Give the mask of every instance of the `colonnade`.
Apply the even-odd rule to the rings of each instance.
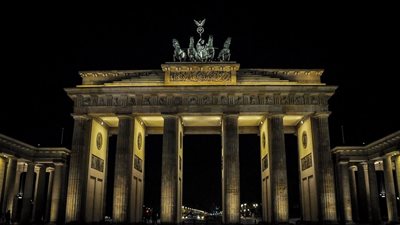
[[[64,148],[37,148],[0,134],[0,201],[1,213],[4,215],[9,213],[13,221],[21,223],[21,224],[35,222],[46,222],[55,223],[64,221],[65,203],[65,190],[67,170],[66,160],[69,150]],[[28,151],[33,153],[34,157],[27,155]]]
[[[381,224],[384,220],[395,225],[399,222],[398,207],[398,191],[400,187],[400,130],[365,146],[360,147],[350,146],[342,146],[332,149],[336,162],[339,209],[339,214],[342,222],[348,224],[355,222],[377,224]],[[378,176],[377,171],[383,171],[382,182],[378,182]],[[387,216],[382,210],[382,202],[386,202]]]
[[[78,221],[93,222],[100,221],[104,215],[104,210],[107,164],[107,140],[111,128],[101,121],[91,116],[74,116],[75,121],[69,178],[66,212],[66,222]],[[313,221],[336,222],[336,209],[333,168],[330,152],[328,124],[328,113],[305,117],[296,127],[299,138],[299,151],[303,152],[299,156],[302,183],[301,188],[303,214],[306,221]],[[126,222],[135,223],[141,221],[143,198],[145,156],[144,151],[144,138],[147,128],[139,116],[129,115],[118,115],[117,139],[114,176],[113,209],[112,217],[115,222]],[[289,212],[285,144],[284,133],[283,114],[265,115],[259,125],[260,142],[261,146],[260,162],[262,177],[262,200],[264,221],[274,223],[283,223],[289,220]],[[163,114],[163,134],[160,218],[162,223],[171,224],[181,223],[181,219],[183,171],[183,141],[184,127],[181,115],[175,114]],[[223,222],[227,224],[240,223],[240,186],[239,143],[239,126],[238,122],[239,114],[222,114],[221,119],[222,157],[222,198]],[[94,206],[101,207],[97,210],[93,210]],[[312,193],[317,191],[318,195]]]

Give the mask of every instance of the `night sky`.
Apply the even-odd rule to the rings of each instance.
[[[172,60],[172,38],[177,38],[182,46],[186,46],[190,36],[196,36],[196,27],[192,20],[207,18],[204,35],[214,34],[214,45],[221,48],[227,36],[232,36],[231,59],[241,64],[241,68],[325,68],[321,81],[339,87],[329,102],[331,114],[330,121],[331,147],[343,145],[341,129],[343,125],[345,145],[364,145],[400,129],[400,114],[396,108],[399,104],[398,66],[399,62],[399,36],[394,34],[399,25],[393,7],[377,5],[351,7],[335,6],[303,9],[291,6],[280,8],[250,4],[233,5],[227,2],[211,3],[203,1],[191,5],[174,3],[162,4],[148,1],[142,6],[136,5],[115,7],[108,6],[102,9],[89,8],[80,10],[70,7],[46,9],[36,5],[34,9],[27,5],[8,9],[11,16],[2,20],[2,73],[0,77],[1,87],[0,133],[4,134],[36,146],[66,146],[70,149],[73,125],[72,114],[72,103],[62,88],[73,87],[81,82],[78,71],[85,70],[152,69],[160,69],[160,64]],[[220,136],[185,136],[185,173],[184,203],[196,207],[207,209],[220,203]],[[241,153],[242,201],[260,201],[259,164],[251,162],[257,159],[259,152],[258,136],[254,135],[241,135],[240,140]],[[146,176],[150,176],[146,188],[146,201],[153,204],[159,191],[159,167],[155,166],[161,161],[161,136],[147,137],[146,154],[153,157],[147,161],[155,169]],[[61,132],[64,127],[64,139],[61,145]]]

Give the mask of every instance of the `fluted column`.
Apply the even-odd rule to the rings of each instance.
[[[8,165],[5,182],[4,189],[4,198],[2,208],[2,212],[6,212],[8,210],[12,210],[12,203],[14,196],[13,192],[15,183],[17,168],[17,161],[16,159],[12,157],[8,157]]]
[[[320,113],[312,116],[312,125],[314,148],[315,163],[316,169],[315,168],[317,183],[318,195],[319,214],[319,218],[320,222],[327,223],[336,223],[337,221],[336,202],[335,191],[334,172],[332,158],[330,150],[329,126],[328,119],[329,113]]]
[[[338,173],[340,184],[340,200],[341,206],[340,208],[342,217],[341,219],[345,224],[349,224],[353,223],[352,214],[351,195],[350,188],[349,167],[349,163],[346,161],[341,161],[343,162],[339,162],[339,169]]]
[[[63,204],[65,204],[65,200],[63,203],[64,195],[63,190],[65,190],[65,182],[66,166],[64,163],[60,162],[54,162],[54,169],[51,199],[50,220],[50,222],[56,223],[57,222],[62,222],[62,217],[64,217],[60,214],[63,213],[64,209]]]
[[[222,136],[223,158],[223,204],[223,220],[225,224],[233,224],[240,223],[240,178],[239,155],[239,145],[238,122],[238,114],[228,114],[222,116]]]
[[[355,221],[359,221],[359,216],[358,197],[357,186],[355,172],[355,166],[350,166],[349,169],[350,186],[350,190],[351,200],[352,210],[353,220]]]
[[[269,117],[269,123],[268,132],[270,147],[270,161],[271,187],[272,217],[271,219],[272,223],[284,223],[288,222],[289,211],[288,204],[288,198],[287,175],[286,158],[284,132],[283,119],[283,115],[273,115]]]
[[[35,179],[34,178],[34,167],[35,167],[33,163],[29,162],[27,168],[27,169],[23,194],[22,201],[22,209],[20,221],[21,224],[25,224],[31,222],[32,210],[33,197]]]
[[[132,169],[127,168],[132,168],[133,152],[133,145],[134,123],[134,119],[130,116],[119,116],[119,121],[117,143],[115,159],[114,183],[113,204],[113,218],[115,222],[127,222],[128,220],[130,190],[131,184],[131,177]]]
[[[358,171],[358,189],[359,191],[358,200],[360,219],[361,222],[364,222],[371,221],[371,210],[370,195],[370,191],[368,175],[368,168],[367,164],[364,162],[357,165]]]
[[[45,218],[45,222],[49,222],[50,221],[50,217],[52,196],[52,190],[54,175],[54,168],[50,167],[47,167],[46,170],[49,174],[47,189],[46,206]]]
[[[12,212],[12,218],[15,222],[17,219],[17,209],[18,203],[17,205],[18,199],[17,195],[20,193],[23,193],[23,189],[20,189],[21,175],[24,171],[26,166],[25,167],[25,163],[20,161],[21,162],[17,162],[17,167],[16,178],[14,184],[14,188],[12,192],[12,201],[8,207]]]
[[[397,188],[400,193],[400,155],[396,155],[395,158],[395,166],[396,174]]]
[[[181,215],[178,215],[178,207],[181,207],[178,201],[178,195],[181,193],[178,193],[178,184],[179,186],[178,175],[179,171],[178,164],[179,159],[178,152],[179,148],[178,143],[179,143],[178,138],[179,131],[180,121],[179,117],[175,115],[163,115],[164,121],[163,145],[162,154],[162,165],[161,188],[161,205],[160,218],[162,223],[171,224],[177,224]]]
[[[397,209],[396,200],[396,196],[394,180],[393,175],[392,156],[386,156],[383,161],[384,167],[384,176],[386,191],[386,199],[388,214],[388,222],[390,223],[394,223],[398,221]]]
[[[1,206],[4,200],[5,195],[4,194],[5,183],[7,170],[8,162],[7,158],[0,156],[0,209],[1,211]],[[2,211],[0,212],[1,214],[2,212]]]
[[[44,203],[45,192],[46,172],[46,167],[42,164],[37,164],[36,166],[38,167],[37,180],[36,190],[34,206],[34,221],[42,221],[43,219],[44,213],[44,209],[45,201]]]
[[[70,158],[70,165],[68,181],[67,201],[66,206],[66,222],[79,221],[84,221],[85,210],[86,188],[87,187],[88,171],[90,137],[91,131],[91,121],[88,117],[84,116],[74,116],[74,128],[72,142],[72,146]]]
[[[371,223],[376,224],[380,224],[381,222],[381,215],[380,208],[378,191],[377,180],[374,161],[370,160],[369,162],[368,160],[368,175],[369,181],[370,193],[369,197],[370,197],[371,217]]]

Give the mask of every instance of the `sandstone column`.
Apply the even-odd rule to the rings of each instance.
[[[352,209],[353,220],[355,221],[359,221],[358,196],[357,190],[357,186],[355,174],[355,166],[350,166],[349,168],[350,186],[351,201]]]
[[[349,224],[353,223],[352,218],[352,213],[351,196],[350,187],[349,168],[348,164],[349,165],[348,161],[341,161],[343,162],[339,162],[339,169],[338,173],[340,184],[339,189],[340,187],[340,205],[341,215],[343,216],[342,220],[345,224]]]
[[[5,195],[4,193],[5,185],[8,163],[8,159],[2,156],[0,156],[0,210],[2,209],[1,206],[4,201]],[[0,211],[1,214],[3,212],[1,211]]]
[[[64,163],[60,162],[54,162],[53,182],[52,187],[50,215],[50,222],[56,223],[58,222],[62,222],[63,219],[61,214],[64,213],[64,208],[63,204],[66,202],[63,202],[64,196],[63,190],[65,190],[65,184],[66,166]]]
[[[12,212],[12,218],[15,222],[17,219],[17,209],[18,195],[24,191],[20,189],[21,174],[24,172],[26,165],[25,167],[25,163],[20,161],[21,162],[17,162],[17,167],[16,178],[14,184],[14,188],[12,194],[12,201],[8,207]]]
[[[51,204],[53,180],[54,178],[54,168],[50,167],[47,167],[46,170],[49,174],[47,189],[46,207],[45,218],[45,222],[49,222],[50,220]]]
[[[393,174],[392,157],[390,156],[386,156],[383,161],[384,167],[384,176],[386,191],[386,199],[388,214],[388,222],[391,223],[396,223],[398,220],[397,210],[396,199],[396,194],[395,190]]]
[[[133,143],[134,125],[134,121],[131,116],[125,115],[127,116],[119,116],[119,121],[117,143],[115,159],[114,185],[113,202],[113,220],[118,223],[128,222],[129,202],[131,183],[132,170],[128,168],[132,168],[133,152]]]
[[[271,187],[272,217],[271,219],[272,223],[287,223],[289,215],[288,200],[287,174],[286,159],[285,141],[284,136],[283,115],[273,115],[269,117],[270,126],[268,128],[268,132],[270,147],[270,161]]]
[[[91,120],[87,116],[81,115],[74,115],[74,128],[72,142],[72,146],[70,158],[70,165],[68,183],[67,199],[66,212],[66,222],[79,221],[84,221],[85,209],[86,189],[87,185],[88,173],[89,151],[90,153],[89,144],[90,146],[91,124]]]
[[[314,148],[314,157],[316,169],[315,168],[317,182],[318,196],[319,214],[319,218],[320,222],[327,223],[337,223],[337,218],[336,207],[335,192],[334,171],[330,149],[329,126],[328,119],[329,113],[318,113],[312,117],[312,125]]]
[[[35,166],[39,168],[37,175],[37,181],[34,208],[34,221],[38,222],[43,220],[44,208],[45,204],[44,200],[45,194],[46,171],[46,167],[42,164],[35,164],[37,165]]]
[[[22,209],[20,221],[21,224],[25,224],[30,222],[32,217],[32,209],[34,186],[35,181],[34,178],[34,164],[30,162],[26,163],[28,164],[26,175],[24,188],[22,200]]]
[[[370,197],[371,217],[371,221],[373,224],[377,224],[381,223],[381,215],[379,201],[378,189],[377,182],[377,178],[376,174],[374,161],[370,160],[369,162],[368,160],[368,175],[369,181],[370,193],[369,197]]]
[[[397,187],[400,193],[400,155],[396,155],[395,158],[395,165],[396,175]]]
[[[222,137],[223,159],[223,203],[222,201],[223,209],[223,220],[225,224],[236,224],[240,223],[240,178],[239,155],[239,145],[238,122],[238,114],[225,114],[222,118]]]
[[[178,199],[180,194],[179,191],[179,178],[178,180],[179,172],[179,131],[181,124],[179,117],[175,115],[163,115],[164,121],[163,145],[162,154],[162,166],[161,189],[161,208],[160,213],[161,219],[161,223],[172,224],[176,224],[180,222],[181,216],[178,212],[179,212],[181,205]]]
[[[5,182],[4,189],[4,198],[2,208],[2,212],[6,212],[8,210],[12,210],[12,203],[14,198],[14,194],[13,192],[16,178],[17,166],[17,161],[16,159],[12,157],[8,157],[8,165]]]
[[[370,191],[368,175],[368,169],[367,164],[364,162],[357,165],[358,171],[358,189],[359,191],[358,196],[358,200],[360,219],[361,222],[366,222],[371,221],[371,214]]]

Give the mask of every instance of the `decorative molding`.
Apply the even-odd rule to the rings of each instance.
[[[91,168],[96,170],[100,172],[103,172],[104,170],[104,160],[92,154],[91,161]]]
[[[277,78],[284,79],[291,81],[295,81],[305,83],[320,83],[320,78],[324,71],[323,69],[314,69],[310,70],[304,69],[243,69],[238,71],[238,75],[257,75],[268,76],[273,78]]]
[[[304,156],[301,160],[301,165],[302,171],[303,171],[307,169],[312,167],[312,155],[310,152],[308,155]]]
[[[192,71],[188,72],[171,72],[170,75],[170,81],[173,82],[180,82],[184,81],[189,82],[230,82],[231,80],[231,73],[226,71]]]
[[[159,94],[144,94],[130,95],[118,94],[109,95],[105,94],[77,95],[71,98],[74,99],[75,107],[112,106],[122,107],[141,106],[151,106],[196,105],[327,105],[330,95],[324,94],[309,94],[299,93],[281,94],[277,93],[259,94],[235,94],[221,93],[217,95],[213,94],[191,94],[181,95],[161,93]]]
[[[240,66],[239,64],[233,63],[217,63],[219,64],[211,63],[169,63],[161,65],[162,69],[165,73],[165,85],[236,85],[236,73]]]
[[[137,171],[142,172],[143,168],[142,162],[142,158],[141,160],[136,154],[134,157],[134,167]]]

